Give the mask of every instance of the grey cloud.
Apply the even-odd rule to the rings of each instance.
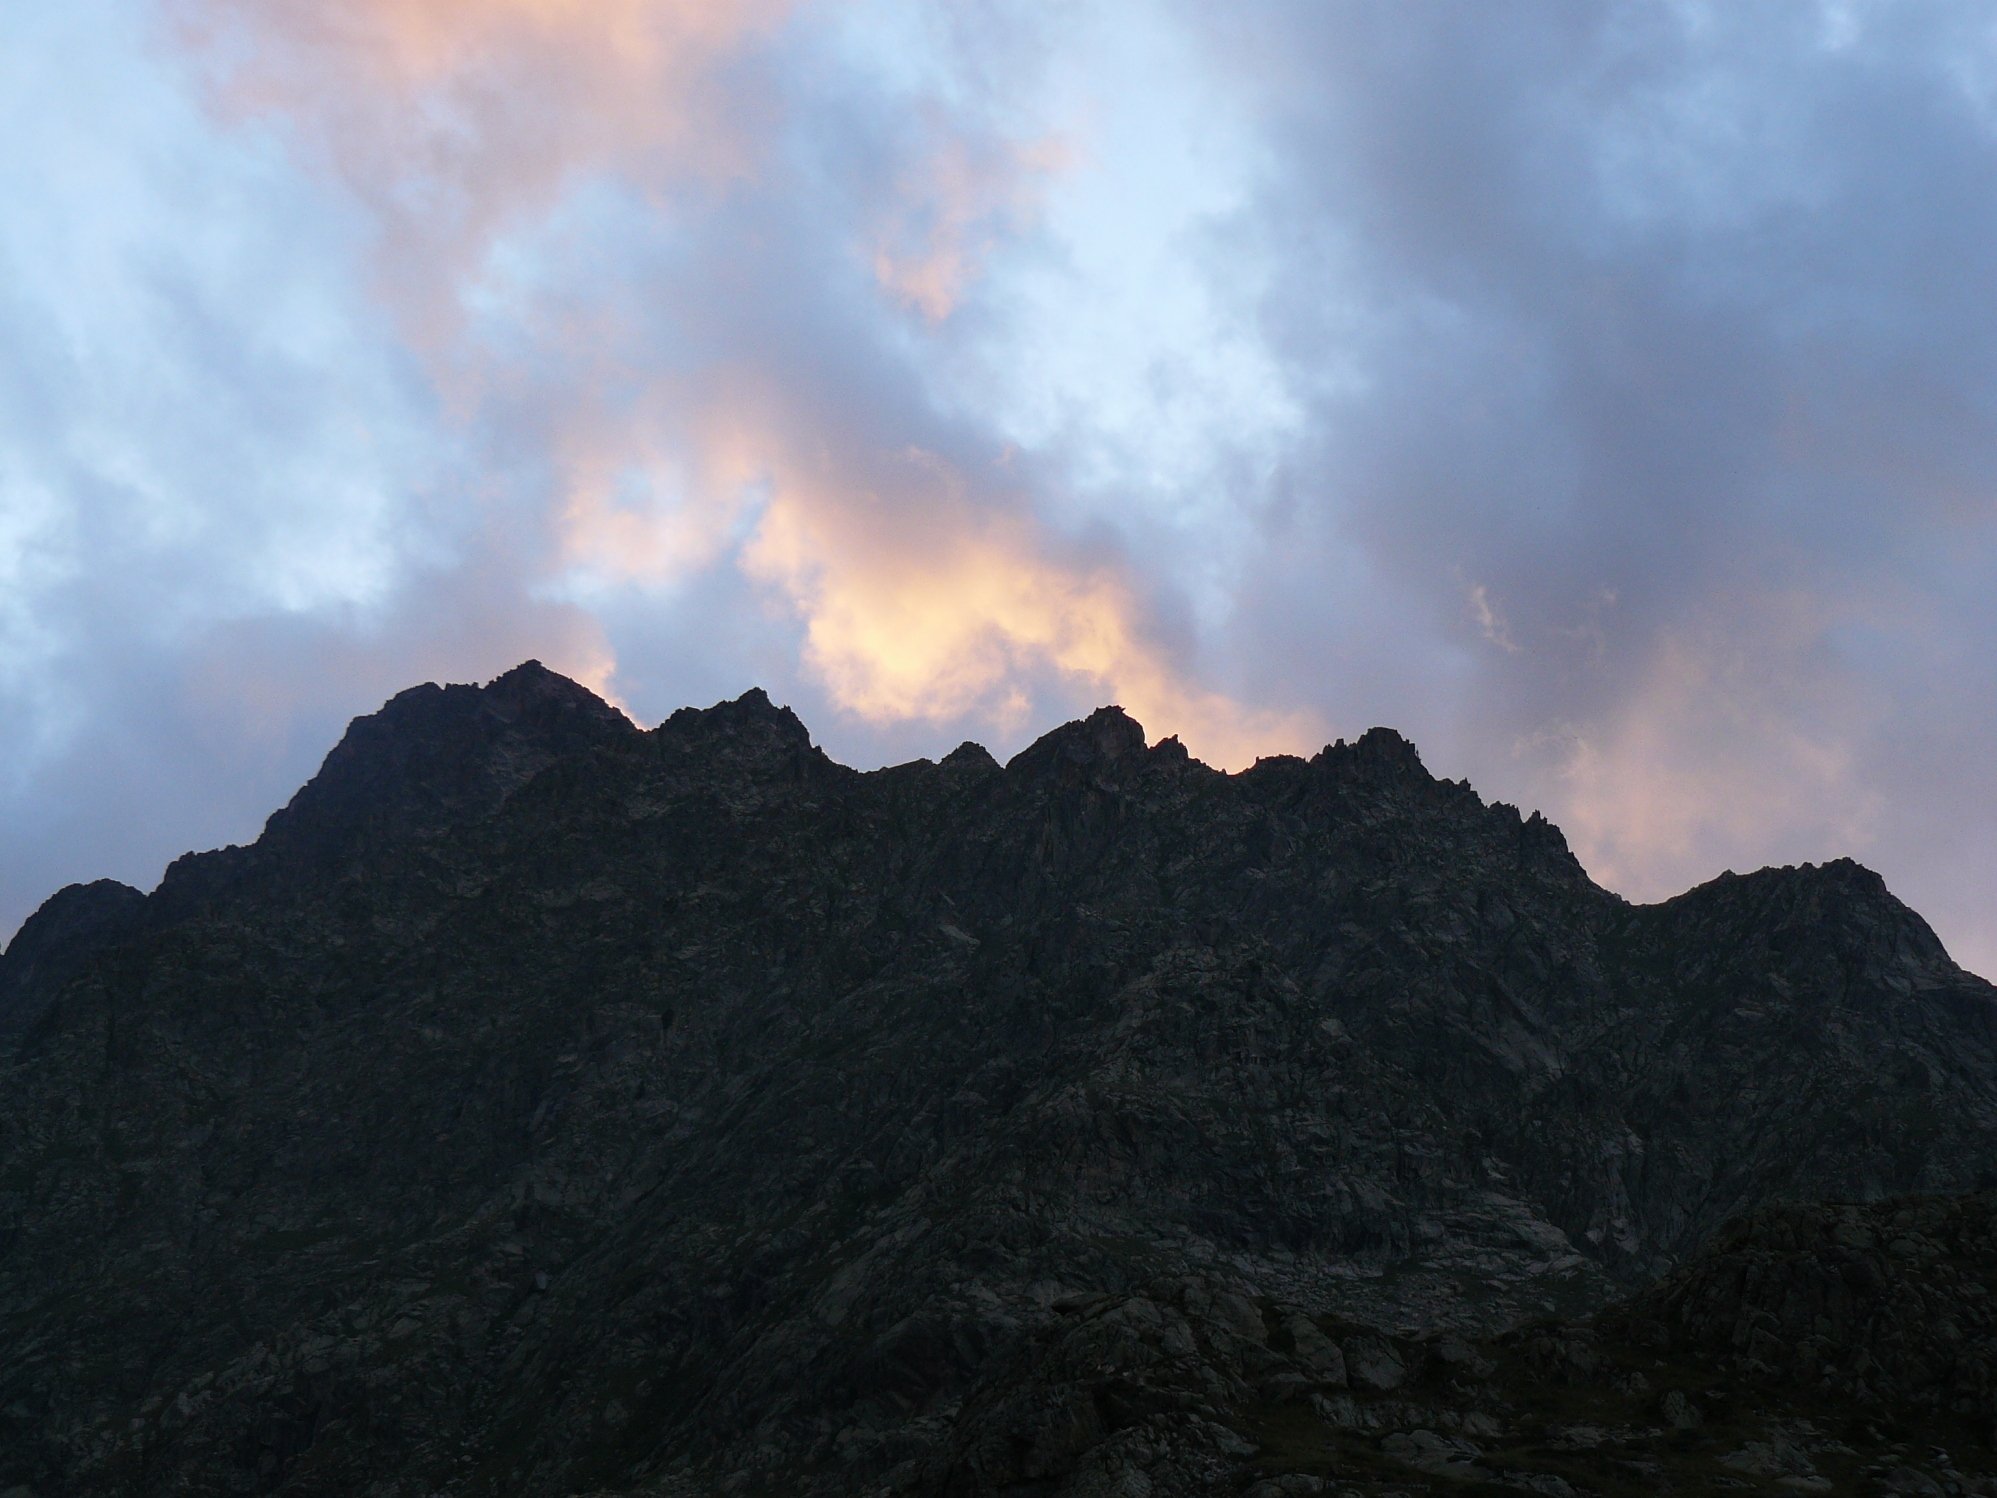
[[[1355,676],[1314,687],[1340,719],[1379,700],[1382,675],[1421,683],[1404,723],[1447,768],[1570,814],[1579,793],[1558,756],[1578,738],[1669,734],[1643,716],[1714,711],[1769,755],[1827,745],[1850,755],[1849,771],[1825,771],[1825,799],[1880,800],[1866,833],[1849,805],[1798,806],[1776,825],[1728,827],[1722,786],[1712,786],[1719,821],[1623,871],[1647,895],[1730,862],[1832,855],[1853,835],[1907,897],[1938,912],[1960,951],[1990,964],[1995,788],[1980,753],[1997,688],[1989,650],[1939,650],[1939,635],[1997,644],[1982,586],[1936,560],[1954,545],[1988,546],[1997,509],[1997,320],[1985,288],[1997,251],[1997,139],[1957,80],[1978,22],[1976,6],[1860,8],[1862,35],[1841,48],[1810,6],[1581,6],[1266,7],[1216,26],[1243,93],[1262,114],[1276,166],[1237,234],[1283,266],[1271,295],[1252,309],[1313,412],[1309,439],[1287,459],[1296,498],[1269,549],[1284,608],[1248,625],[1288,659],[1310,641],[1356,654]],[[1404,634],[1352,644],[1353,619],[1332,599],[1312,609],[1300,545],[1328,572],[1381,569],[1402,594]],[[1503,607],[1518,653],[1483,647],[1466,586]],[[1662,694],[1663,662],[1688,658],[1699,687]],[[1699,794],[1701,766],[1688,760],[1678,796]],[[1971,835],[1933,836],[1944,808]],[[1357,366],[1362,379],[1326,381],[1321,371]]]

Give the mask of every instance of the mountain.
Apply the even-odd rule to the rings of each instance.
[[[1245,1491],[1605,1491],[1620,1435],[1569,1459],[1559,1423],[1638,1432],[1671,1459],[1642,1481],[1774,1483],[1840,1471],[1808,1443],[1841,1440],[1879,1481],[1975,1482],[1997,1424],[1986,1371],[1847,1378],[1752,1353],[1761,1314],[1781,1340],[1802,1249],[1740,1247],[1778,1213],[1905,1197],[1948,1229],[1880,1238],[1849,1294],[1903,1312],[1885,1277],[1929,1261],[1959,1266],[1902,1339],[1865,1330],[1875,1363],[1981,1334],[1997,1156],[1997,989],[1962,971],[1875,874],[1847,861],[1723,877],[1661,905],[1633,906],[1592,884],[1553,826],[1432,775],[1392,731],[1223,776],[1109,707],[1051,732],[1002,767],[979,747],[866,774],[834,764],[760,691],[641,730],[583,688],[529,662],[484,687],[416,687],[360,720],[254,845],[180,858],[150,896],[103,883],[57,893],[0,960],[0,1494],[1152,1494]],[[1778,1401],[1749,1432],[1719,1415],[1753,1356]],[[1874,1436],[1822,1435],[1822,1409],[1870,1404]],[[1593,1388],[1568,1346],[1605,1345],[1616,1383]],[[1888,1437],[1948,1429],[1949,1466]],[[1704,1422],[1681,1429],[1650,1396],[1668,1382]]]

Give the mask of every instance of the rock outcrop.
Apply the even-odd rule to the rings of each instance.
[[[1431,775],[1390,731],[1222,776],[1108,707],[998,765],[978,747],[865,775],[832,763],[760,692],[641,731],[582,688],[529,663],[486,687],[418,687],[360,721],[255,845],[182,858],[150,896],[99,885],[59,893],[0,961],[0,1493],[221,1493],[1190,1492],[1349,1479],[1356,1430],[1390,1488],[1542,1476],[1582,1492],[1596,1466],[1488,1459],[1516,1419],[1475,1392],[1481,1369],[1538,1369],[1529,1324],[1560,1348],[1611,1335],[1586,1318],[1626,1298],[1631,1412],[1665,1387],[1640,1361],[1736,1356],[1689,1265],[1733,1264],[1722,1225],[1770,1203],[1972,1192],[1997,1180],[1997,990],[1955,967],[1922,921],[1852,863],[1728,876],[1661,905],[1636,908],[1591,884],[1554,827]],[[1962,1422],[1978,1385],[1946,1375],[1894,1419]],[[1802,1400],[1861,1401],[1883,1385],[1829,1382],[1761,1357]],[[1694,1379],[1657,1430],[1721,1428]]]
[[[1716,1244],[1653,1288],[1589,1320],[1539,1320],[1497,1336],[1387,1334],[1257,1295],[1246,1283],[1196,1275],[1127,1294],[1061,1302],[1059,1317],[978,1382],[943,1441],[904,1474],[898,1492],[971,1497],[1036,1490],[1066,1494],[1245,1493],[1251,1498],[1402,1493],[1707,1494],[1732,1490],[1856,1494],[1997,1494],[1997,1196],[1767,1209],[1729,1225]]]

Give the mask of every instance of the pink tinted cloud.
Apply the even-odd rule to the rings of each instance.
[[[949,317],[976,276],[981,262],[999,239],[1035,221],[1045,180],[1068,166],[1072,149],[1057,135],[1026,142],[986,142],[946,135],[898,182],[896,194],[875,233],[872,261],[878,283],[933,323]]]
[[[179,37],[205,68],[217,106],[233,117],[283,120],[305,153],[344,178],[364,199],[380,226],[378,282],[409,330],[440,346],[456,335],[462,294],[476,281],[496,238],[554,206],[570,184],[592,173],[622,173],[651,186],[688,173],[719,178],[753,169],[761,105],[744,80],[719,81],[729,62],[781,26],[791,0],[355,0],[330,7],[313,0],[169,0]]]
[[[591,4],[533,0],[379,0],[331,9],[302,1],[182,0],[182,32],[204,59],[229,110],[284,120],[313,158],[351,184],[382,227],[376,274],[403,330],[454,403],[467,408],[525,380],[548,474],[543,576],[646,590],[719,566],[735,566],[803,622],[804,664],[843,709],[872,722],[971,718],[1014,726],[1049,682],[1117,698],[1155,732],[1185,734],[1192,748],[1226,765],[1322,741],[1309,719],[1252,714],[1191,682],[1150,630],[1141,590],[1114,557],[1080,558],[1043,528],[1033,495],[978,490],[893,415],[921,407],[921,392],[844,391],[827,406],[803,391],[798,346],[707,350],[687,369],[628,331],[634,280],[618,276],[607,291],[565,279],[544,306],[536,286],[512,287],[509,317],[529,330],[524,357],[577,373],[572,380],[514,367],[469,325],[465,305],[490,279],[494,247],[543,223],[576,183],[608,178],[663,206],[691,184],[732,178],[744,194],[782,192],[782,100],[744,89],[745,60],[786,21],[782,0],[605,0]],[[867,191],[808,272],[832,285],[853,266],[871,273],[876,294],[939,324],[956,309],[995,246],[1032,228],[1041,184],[1067,160],[1058,136],[1021,140],[934,109],[884,197]],[[674,286],[668,295],[774,301],[794,293],[751,278],[725,286]],[[595,682],[608,686],[615,665],[592,661]]]
[[[1636,677],[1618,699],[1587,725],[1546,734],[1521,749],[1528,755],[1552,750],[1559,768],[1545,788],[1546,803],[1595,879],[1637,900],[1664,899],[1727,868],[1863,854],[1877,834],[1885,802],[1867,783],[1863,760],[1867,715],[1848,690],[1811,668],[1810,657],[1828,619],[1824,610],[1806,596],[1777,594],[1742,601],[1726,622],[1661,635]]]

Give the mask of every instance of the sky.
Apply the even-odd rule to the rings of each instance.
[[[483,681],[530,656],[593,686],[645,723],[763,685],[840,761],[870,768],[980,740],[1001,756],[1106,701],[1225,769],[1389,724],[1415,740],[1430,770],[1552,817],[1598,882],[1655,901],[1730,869],[1857,856],[1928,918],[1963,965],[1997,976],[1997,22],[1981,0],[1507,0],[1008,3],[840,0],[69,0],[0,9],[0,936],[64,883],[109,875],[149,888],[179,851],[250,840],[356,716],[420,680]]]

